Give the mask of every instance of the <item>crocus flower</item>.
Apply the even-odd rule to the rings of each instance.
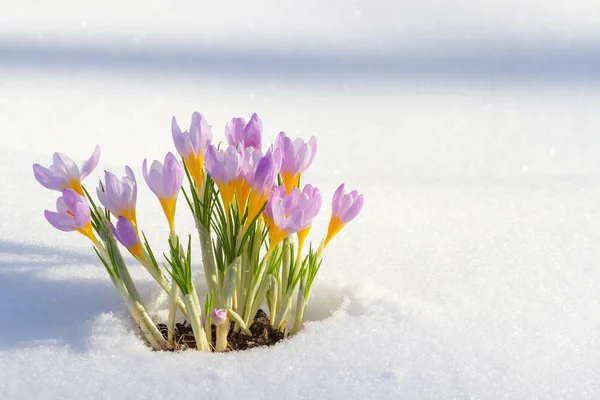
[[[227,311],[224,309],[215,309],[210,315],[212,319],[212,321],[215,326],[219,326],[220,325],[227,320]]]
[[[174,116],[172,120],[172,136],[177,151],[183,159],[186,166],[198,190],[202,187],[203,181],[204,154],[211,141],[212,136],[211,129],[206,120],[199,112],[193,112],[192,119],[189,131],[182,132]]]
[[[147,160],[144,160],[142,168],[143,176],[150,189],[158,198],[163,209],[164,213],[167,218],[171,232],[174,232],[174,218],[175,214],[177,197],[183,181],[183,170],[181,165],[177,158],[169,151],[164,159],[164,165],[158,161],[154,161],[148,172],[147,165]]]
[[[301,174],[310,166],[315,156],[317,148],[316,138],[312,136],[307,143],[299,138],[293,141],[283,132],[280,132],[275,141],[275,148],[280,150],[282,154],[281,175],[288,194],[293,187],[298,187]]]
[[[235,147],[240,146],[244,148],[253,147],[259,149],[261,148],[262,134],[263,125],[261,120],[256,113],[253,113],[249,122],[247,124],[245,119],[241,117],[237,118],[233,118],[230,122],[226,124],[225,130],[225,134],[229,144]]]
[[[246,191],[246,198],[248,198],[248,220],[252,221],[260,211],[267,199],[267,196],[274,184],[280,168],[281,162],[281,154],[279,150],[273,151],[271,147],[263,157],[260,150],[249,148],[243,152],[244,156],[243,158],[242,171],[243,181],[248,188],[249,192],[249,197]],[[238,202],[243,189],[238,189],[237,190]],[[246,204],[245,197],[242,204]]]
[[[229,210],[235,191],[235,185],[240,175],[242,160],[242,156],[235,147],[230,146],[225,150],[218,150],[212,145],[208,147],[206,154],[206,168],[208,173],[217,184],[224,204],[227,212]]]
[[[111,213],[117,217],[123,217],[130,221],[133,226],[137,228],[136,214],[137,186],[136,180],[132,170],[126,165],[126,176],[119,178],[111,172],[105,172],[105,182],[97,187],[97,196],[100,201]]]
[[[69,188],[74,190],[83,197],[84,193],[80,182],[91,173],[96,167],[98,163],[100,155],[100,149],[97,145],[92,155],[88,160],[84,162],[81,169],[75,164],[73,160],[64,154],[57,152],[53,154],[53,164],[47,168],[37,164],[33,164],[33,169],[35,178],[40,184],[49,189],[60,191]]]
[[[319,190],[311,187],[302,193],[298,188],[294,188],[288,195],[283,186],[279,186],[272,191],[270,199],[266,203],[264,214],[265,220],[269,229],[269,233],[272,249],[283,240],[286,236],[303,230],[309,227],[319,210],[321,203],[321,198]]]
[[[358,215],[362,209],[364,200],[362,194],[360,194],[355,190],[345,195],[345,185],[341,184],[334,194],[332,202],[332,213],[325,242],[325,247],[329,242],[344,226]]]
[[[286,197],[285,201],[290,203],[289,208],[299,208],[304,209],[307,215],[312,215],[313,217],[317,215],[322,205],[322,197],[319,189],[309,184],[306,184],[301,192],[297,189],[292,189],[292,192]],[[312,217],[307,226],[297,232],[298,238],[298,254],[300,255],[305,241],[312,225]]]
[[[130,253],[136,257],[142,257],[143,248],[138,235],[136,228],[132,225],[130,221],[120,215],[117,222],[116,227],[111,224],[111,228],[114,235],[117,240],[125,247],[130,251]]]
[[[85,198],[80,195],[72,189],[63,189],[62,196],[58,198],[56,204],[57,212],[45,210],[44,214],[49,223],[55,228],[66,232],[75,231],[79,232],[94,241],[97,241],[92,230],[90,215],[90,210]]]

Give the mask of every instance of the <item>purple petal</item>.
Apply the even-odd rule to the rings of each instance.
[[[67,232],[74,231],[71,221],[58,213],[46,210],[44,212],[45,217],[50,224],[55,228],[62,231]]]
[[[310,150],[310,154],[305,167],[304,168],[305,171],[312,163],[315,157],[317,149],[317,141],[315,136],[311,136],[308,143],[308,147]]]
[[[242,117],[232,118],[232,120],[226,124],[225,131],[225,135],[229,144],[235,147],[242,142],[243,138],[243,133],[246,126],[246,120]]]
[[[83,164],[80,177],[80,180],[82,180],[90,174],[91,174],[96,167],[99,161],[100,155],[100,148],[97,144],[93,153],[89,159]]]
[[[362,209],[364,201],[363,196],[361,193],[356,199],[353,203],[347,210],[344,214],[343,217],[342,221],[346,223],[352,220],[359,214]]]
[[[73,211],[72,211],[75,216],[74,218],[75,226],[80,229],[84,229],[89,222],[90,222],[91,218],[91,214],[90,209],[88,205],[80,202],[81,203],[77,203]]]
[[[212,138],[212,135],[210,126],[204,117],[198,112],[194,112],[192,116],[192,120],[189,133],[191,145],[196,155],[202,154],[206,149]]]
[[[82,201],[82,197],[72,189],[64,189],[62,192],[62,196],[66,205],[71,212],[72,212],[76,205],[76,204],[81,202]]]
[[[225,177],[224,182],[228,183],[237,179],[241,171],[241,156],[235,147],[229,146],[224,154],[223,163],[223,169]]]
[[[149,180],[147,165],[147,159],[145,159],[143,160],[142,169],[142,175],[146,183],[150,188],[152,190]]]
[[[341,198],[344,194],[345,188],[345,184],[341,184],[336,190],[334,193],[332,201],[332,214],[336,216],[339,215],[340,207],[340,200]]]
[[[253,189],[260,193],[265,193],[273,184],[276,178],[278,173],[278,169],[273,156],[270,149],[266,155],[259,160],[253,179],[251,183]]]
[[[56,173],[63,176],[67,178],[67,180],[72,178],[79,179],[80,177],[79,167],[75,164],[73,160],[66,155],[62,153],[56,152],[53,156],[53,163],[52,167]]]
[[[168,152],[165,158],[164,166],[163,171],[163,179],[164,191],[168,198],[172,197],[177,196],[181,187],[183,180],[183,170],[181,165],[177,158],[170,152]]]
[[[308,225],[306,222],[304,210],[298,210],[293,213],[286,219],[285,224],[285,230],[290,233],[294,233],[299,231],[307,227]]]
[[[218,155],[216,148],[211,144],[207,149],[205,157],[205,167],[208,173],[216,182],[220,182],[224,181],[224,174],[221,168]]]
[[[255,112],[246,126],[244,130],[244,135],[243,139],[245,147],[253,147],[261,150],[262,140],[262,136],[263,124],[261,120]]]
[[[131,208],[135,208],[137,199],[137,182],[134,174],[132,170],[129,166],[125,166],[126,174],[127,178],[129,178],[128,186],[133,188],[130,192],[130,194],[129,203]]]
[[[171,125],[172,135],[173,141],[177,151],[182,157],[186,157],[190,155],[193,151],[188,139],[187,141],[183,134],[178,125],[175,117],[173,117]]]
[[[64,197],[62,196],[56,199],[56,206],[57,210],[60,215],[67,215],[69,208],[65,201]]]
[[[165,183],[164,170],[163,166],[159,161],[155,160],[152,164],[149,173],[149,180],[148,184],[151,189],[156,196],[160,198],[166,198],[167,196],[164,189]]]
[[[124,246],[129,249],[135,245],[140,244],[137,233],[131,222],[124,217],[120,216],[118,219],[116,227],[113,231],[118,241]]]
[[[49,168],[44,167],[39,164],[33,164],[34,178],[43,186],[51,190],[61,190],[68,184],[68,180],[64,177],[59,175],[53,170]]]
[[[218,326],[224,322],[227,318],[227,311],[224,309],[215,309],[210,315],[212,319],[213,325]]]

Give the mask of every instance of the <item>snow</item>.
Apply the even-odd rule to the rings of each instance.
[[[385,1],[195,2],[77,2],[63,0],[46,4],[0,1],[0,213],[0,399],[307,398],[439,399],[444,398],[595,398],[599,397],[600,261],[600,101],[599,68],[600,8],[594,1],[575,0],[563,5],[540,1]],[[53,207],[56,196],[33,180],[32,163],[49,164],[54,151],[63,151],[79,162],[88,158],[97,142],[103,148],[100,166],[85,182],[91,188],[106,168],[121,175],[127,163],[139,174],[143,158],[161,159],[172,146],[169,128],[172,115],[185,122],[194,110],[202,111],[219,136],[227,120],[256,111],[264,121],[266,143],[282,130],[293,136],[317,136],[320,150],[304,180],[318,185],[328,199],[341,181],[365,194],[364,212],[335,238],[327,252],[307,312],[308,324],[297,336],[274,347],[231,354],[153,353],[136,336],[117,294],[84,237],[55,231],[43,218],[43,209]],[[157,202],[146,187],[140,189],[138,220],[157,250],[165,250],[167,230]],[[164,316],[166,300],[149,276],[132,262],[132,273],[153,315]],[[326,203],[311,233],[315,241],[325,233],[329,209]],[[181,201],[177,221],[181,232],[192,232],[193,226]]]

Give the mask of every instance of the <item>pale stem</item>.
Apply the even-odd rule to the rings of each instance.
[[[292,304],[292,300],[293,292],[287,295],[282,303],[281,308],[274,322],[273,326],[277,329],[281,330],[286,328],[287,324],[287,319],[290,313]]]
[[[183,296],[183,300],[188,310],[189,316],[189,321],[192,326],[192,328],[196,342],[197,348],[200,351],[210,351],[210,346],[208,343],[204,329],[200,321],[200,311],[196,305],[197,301],[194,297],[197,297],[194,289],[191,294]]]
[[[278,297],[279,291],[278,287],[281,286],[276,280],[271,280],[270,293],[270,323],[273,327],[275,324],[275,320],[278,310]]]
[[[269,278],[263,280],[262,282],[256,298],[261,299],[265,298],[267,291],[269,288],[270,284],[274,281],[274,277],[270,276]],[[255,316],[258,310],[261,305],[260,301],[254,301],[248,315],[252,318]],[[251,326],[251,323],[249,323],[248,319],[245,319],[245,323],[249,326]]]
[[[296,311],[293,325],[291,331],[292,334],[296,334],[302,327],[304,313],[306,305],[304,295],[301,289],[298,291],[297,304]]]
[[[216,327],[216,335],[215,352],[222,352],[226,350],[228,342],[227,337],[230,327],[230,322],[228,318],[227,320],[222,322],[219,326]]]
[[[220,307],[222,302],[222,296],[220,295],[219,284],[213,249],[211,236],[208,230],[200,224],[197,224],[197,228],[201,247],[203,265],[205,270],[205,277],[209,292],[213,292],[215,296],[215,306]]]
[[[180,289],[172,276],[171,287],[171,292],[170,290],[168,305],[169,309],[168,324],[167,322],[168,337],[167,339],[169,343],[173,343],[174,337],[174,332],[176,316]],[[169,239],[173,247],[179,247],[179,241],[174,231],[175,230],[171,230]]]

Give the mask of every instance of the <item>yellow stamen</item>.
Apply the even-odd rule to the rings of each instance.
[[[329,224],[328,231],[324,244],[324,246],[327,246],[330,240],[342,229],[345,224],[337,217],[332,216]]]

